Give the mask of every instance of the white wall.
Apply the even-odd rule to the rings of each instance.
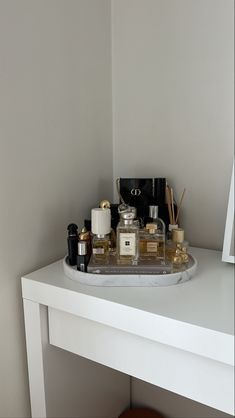
[[[29,404],[20,284],[20,276],[63,256],[66,250],[66,226],[71,220],[81,224],[84,217],[89,215],[89,209],[101,198],[112,197],[112,168],[110,0],[39,0],[0,0],[0,274],[0,417],[28,417]],[[186,186],[188,191],[183,214],[183,224],[192,243],[213,248],[221,248],[232,159],[233,117],[233,47],[232,43],[233,11],[233,0],[113,0],[113,127],[115,176],[167,176],[173,183],[178,193]],[[112,392],[115,387],[109,384],[110,371],[99,370],[61,351],[52,352],[50,347],[45,354],[53,373],[59,392],[50,387],[51,403],[63,390],[60,379],[60,371],[68,380],[73,370],[78,376],[80,370],[89,370],[88,376],[103,376],[97,385]],[[156,408],[150,388],[147,395],[134,380],[133,401],[145,402],[141,394]],[[118,396],[125,405],[126,400],[120,392]],[[62,401],[59,414],[65,414]],[[77,394],[73,391],[74,403]]]
[[[192,400],[147,383],[137,379],[132,379],[132,402],[135,407],[146,407],[151,408],[159,412],[166,418],[232,418],[232,416]]]
[[[187,237],[191,244],[208,248],[221,249],[223,240],[233,155],[233,55],[233,0],[113,0],[112,22],[113,40],[113,91],[114,177],[166,177],[176,190],[178,199],[183,187],[187,189],[181,219]]]
[[[167,177],[179,195],[185,186],[187,190],[181,218],[188,239],[193,245],[217,249],[222,249],[233,157],[234,119],[233,100],[234,82],[233,56],[234,52],[233,33],[233,0],[112,0],[113,110],[114,177]],[[148,406],[160,411],[168,418],[193,418],[226,417],[227,415],[136,379],[132,379],[132,402],[134,406]]]
[[[74,221],[81,225],[84,216],[89,216],[89,210],[101,197],[109,199],[112,195],[112,181],[111,102],[110,0],[88,0],[44,0],[36,1],[26,0],[16,1],[0,0],[0,232],[0,375],[0,417],[27,417],[29,413],[29,402],[20,283],[21,275],[62,257],[66,251],[66,227],[69,222]],[[104,385],[107,389],[107,376]]]

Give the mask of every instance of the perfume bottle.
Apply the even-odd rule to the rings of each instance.
[[[109,250],[111,253],[115,253],[116,247],[116,234],[113,228],[112,227],[112,214],[111,205],[109,201],[107,200],[103,200],[99,202],[99,207],[103,209],[110,209],[111,223],[111,225],[109,237]]]
[[[84,226],[81,230],[78,236],[78,238],[79,242],[84,241],[86,242],[87,252],[87,253],[90,257],[92,249],[91,242],[91,231],[87,230],[88,229]]]
[[[139,233],[139,256],[141,260],[154,260],[165,261],[165,227],[163,222],[159,218],[156,223],[147,223],[146,228]]]
[[[109,241],[110,237],[109,236],[111,228],[111,216],[109,208],[94,208],[91,212],[92,228],[92,232],[93,236],[92,241],[92,259],[95,264],[108,264],[109,248]]]
[[[159,210],[157,205],[150,205],[149,208],[149,215],[145,220],[145,224],[152,223],[153,223],[157,225],[159,224],[158,220],[160,219],[161,223],[162,221],[164,225],[164,232],[165,230],[165,223],[161,220],[163,219],[158,218],[158,216]]]
[[[172,240],[174,244],[182,249],[185,248],[185,251],[187,251],[189,244],[184,238],[184,229],[180,228],[176,229],[173,229],[172,232]]]
[[[114,254],[116,250],[116,234],[113,228],[112,227],[109,235],[109,251]]]
[[[120,217],[120,221],[117,227],[117,263],[122,264],[136,264],[138,259],[138,235],[139,227],[134,221],[136,217],[136,209],[133,207],[129,207],[124,205],[120,205],[119,211]]]
[[[158,206],[156,205],[150,205],[149,208],[149,219],[151,223],[155,223],[155,221],[157,225],[158,213]]]
[[[77,260],[78,242],[78,231],[77,233],[78,228],[76,224],[72,223],[73,224],[69,224],[67,228],[68,232],[67,244],[68,246],[68,260],[70,265],[76,265]]]
[[[188,247],[188,242],[184,240],[184,231],[181,227],[177,229],[173,229],[172,232],[172,240],[168,240],[167,242],[166,251],[166,258],[172,262],[175,265],[182,266],[180,265],[184,264],[188,263],[189,259],[189,257],[187,253]]]
[[[86,241],[78,241],[78,246],[77,265],[77,270],[84,272],[87,272],[87,267],[89,260],[90,257],[88,253],[88,242]]]

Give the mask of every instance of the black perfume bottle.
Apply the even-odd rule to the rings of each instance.
[[[72,223],[73,224],[69,224],[67,228],[68,232],[67,245],[68,243],[68,260],[70,265],[72,265],[72,266],[77,264],[78,243],[78,228],[76,224]]]

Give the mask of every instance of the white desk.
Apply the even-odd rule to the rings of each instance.
[[[22,278],[22,291],[23,295],[32,417],[46,417],[46,410],[40,316],[40,305],[48,306],[49,330],[49,339],[51,344],[176,393],[230,414],[234,413],[234,294],[234,283],[233,266],[221,262],[221,253],[215,251],[193,248],[191,252],[197,258],[199,265],[196,276],[190,281],[177,286],[148,288],[101,288],[81,285],[64,276],[61,260]]]

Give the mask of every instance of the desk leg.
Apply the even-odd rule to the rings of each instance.
[[[46,413],[45,389],[44,378],[43,360],[42,343],[41,326],[40,313],[40,305],[27,299],[23,299],[26,340],[27,355],[28,367],[29,383],[31,407],[32,418],[46,418]]]

